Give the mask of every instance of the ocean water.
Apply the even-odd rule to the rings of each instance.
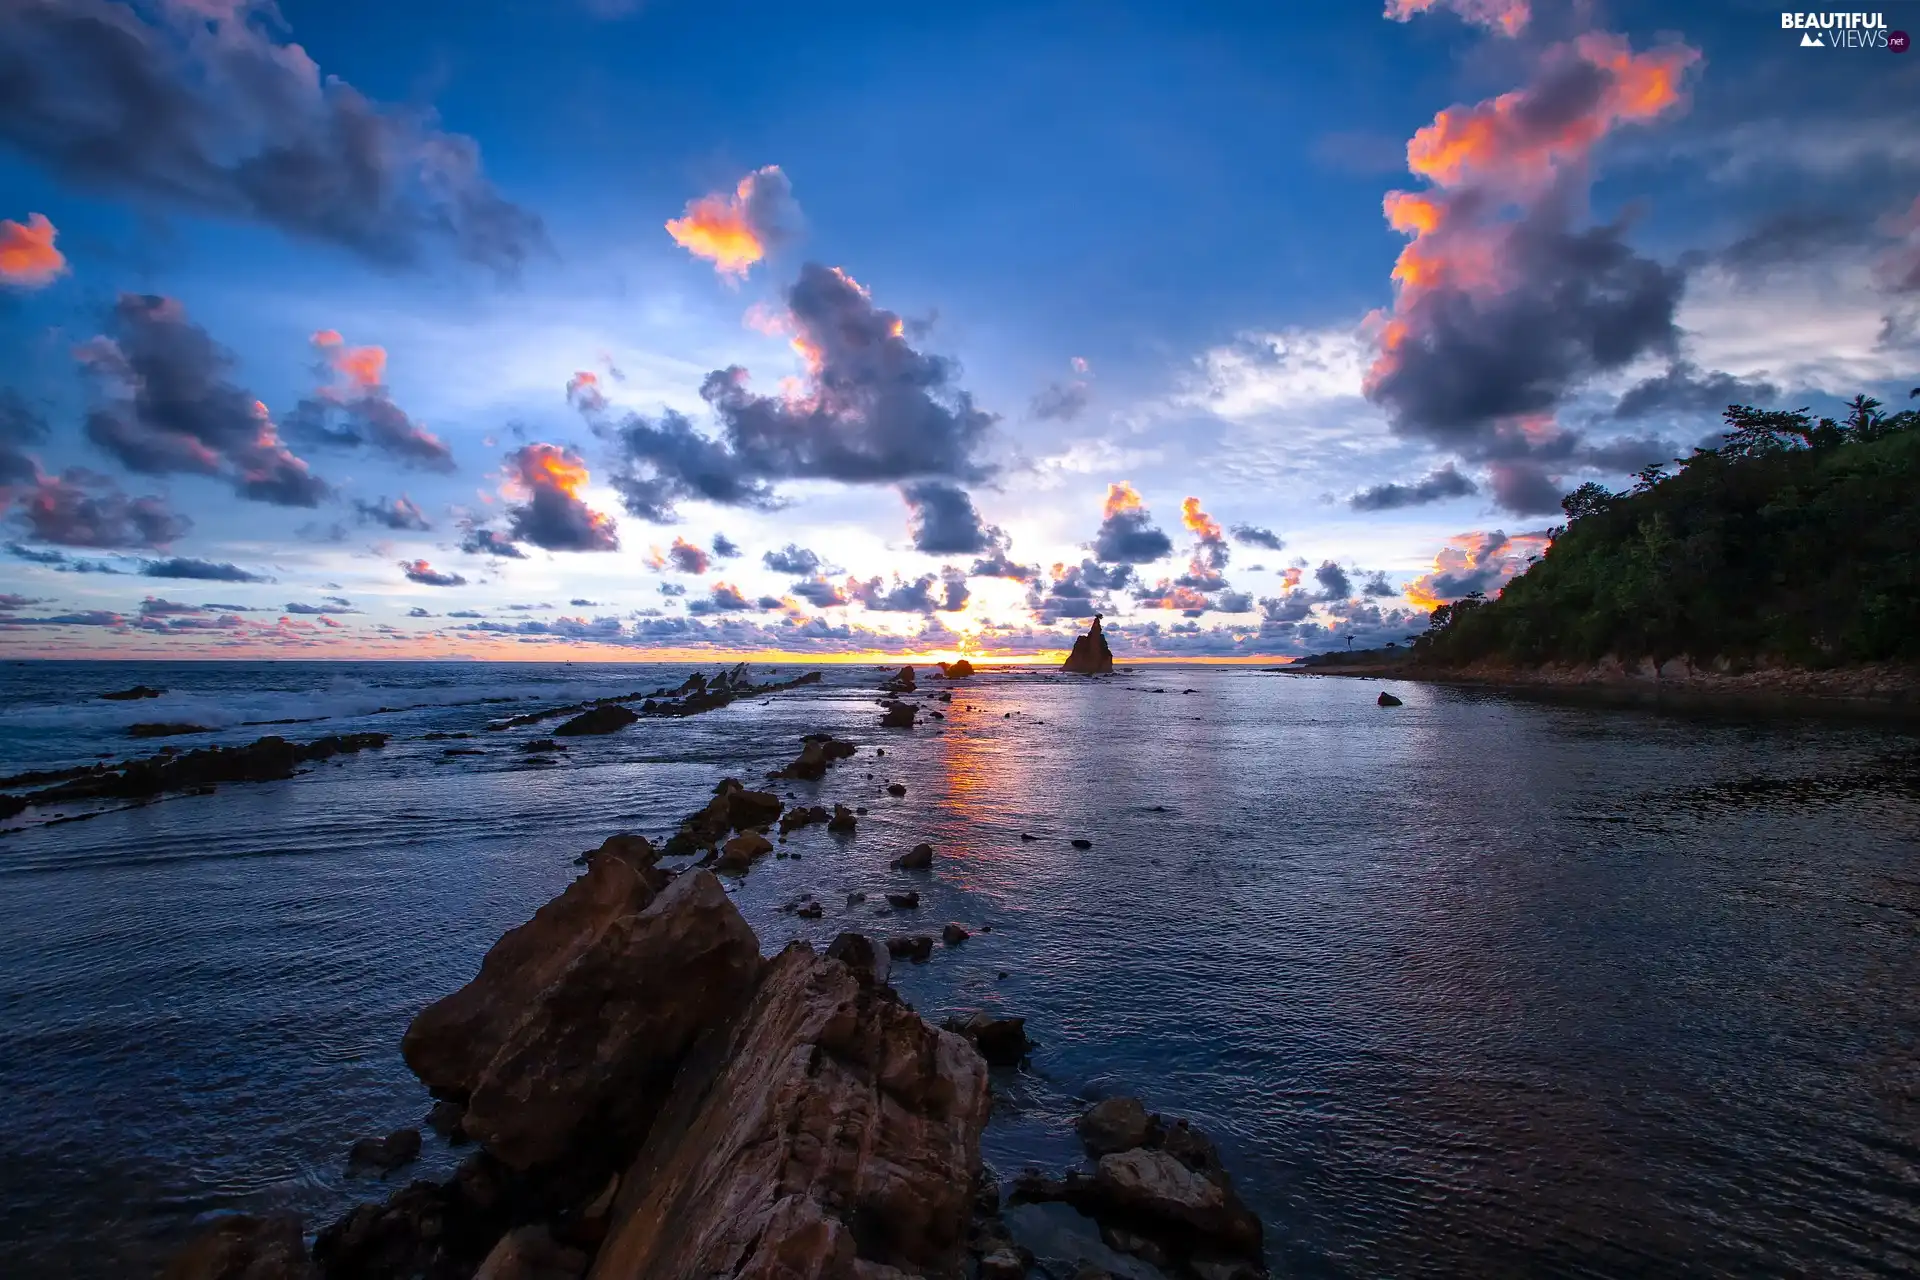
[[[822,685],[574,742],[559,766],[530,767],[516,745],[558,723],[487,734],[486,721],[537,706],[679,682],[689,667],[73,663],[0,666],[0,774],[149,752],[124,732],[139,719],[207,723],[221,742],[380,728],[394,741],[279,783],[236,785],[58,823],[30,810],[0,845],[0,1276],[144,1276],[210,1212],[292,1207],[319,1224],[391,1187],[344,1175],[349,1142],[421,1120],[429,1102],[397,1053],[410,1015],[471,976],[488,945],[577,875],[572,858],[618,829],[663,836],[726,775],[758,781],[822,729],[861,744],[820,783],[779,783],[795,800],[871,807],[850,843],[809,828],[747,877],[736,898],[770,952],[793,938],[989,923],[993,930],[895,973],[904,996],[931,1016],[980,1007],[1025,1016],[1039,1045],[1026,1071],[999,1071],[986,1156],[1003,1175],[1076,1157],[1070,1121],[1088,1099],[1128,1091],[1215,1134],[1241,1191],[1266,1221],[1275,1274],[1306,1276],[1870,1276],[1920,1273],[1920,737],[1893,725],[1589,708],[1474,691],[1211,668],[1148,668],[1100,682],[1018,671],[959,682],[946,722],[880,731],[873,668],[828,668]],[[921,839],[938,850],[932,873],[890,872],[887,862]],[[168,688],[158,700],[111,704],[94,695],[140,682]],[[450,1169],[458,1157],[430,1136],[416,1177]],[[882,890],[911,885],[925,905],[883,916]],[[819,922],[778,910],[809,891],[828,906]],[[1375,707],[1384,686],[1407,705]]]

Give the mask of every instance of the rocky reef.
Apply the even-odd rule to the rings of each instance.
[[[1108,674],[1113,671],[1113,657],[1101,627],[1101,615],[1096,614],[1089,631],[1076,639],[1070,653],[1061,668],[1064,672],[1089,675]]]

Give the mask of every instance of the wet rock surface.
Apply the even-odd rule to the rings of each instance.
[[[615,732],[636,722],[640,716],[626,707],[616,703],[592,708],[565,722],[553,731],[556,737],[573,736],[603,735]]]
[[[166,691],[162,688],[137,685],[125,690],[109,692],[98,695],[102,700],[127,701],[161,697]]]
[[[234,1215],[223,1217],[202,1231],[177,1254],[161,1274],[161,1280],[319,1280],[321,1273],[308,1256],[300,1218],[294,1214],[264,1216]]]

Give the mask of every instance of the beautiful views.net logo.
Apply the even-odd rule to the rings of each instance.
[[[1905,52],[1910,44],[1906,32],[1889,31],[1884,14],[1856,12],[1781,12],[1782,30],[1796,30],[1802,32],[1799,44],[1804,48],[1888,49],[1897,52]]]

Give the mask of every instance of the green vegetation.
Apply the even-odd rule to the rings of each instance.
[[[1620,494],[1586,483],[1562,501],[1569,523],[1555,530],[1551,549],[1491,602],[1475,595],[1434,610],[1429,631],[1413,641],[1413,660],[1455,666],[1483,658],[1519,664],[1674,657],[1816,667],[1877,660],[1920,661],[1920,411],[1884,414],[1876,401],[1857,396],[1843,421],[1734,405],[1726,411],[1726,444],[1641,471],[1633,490]]]

